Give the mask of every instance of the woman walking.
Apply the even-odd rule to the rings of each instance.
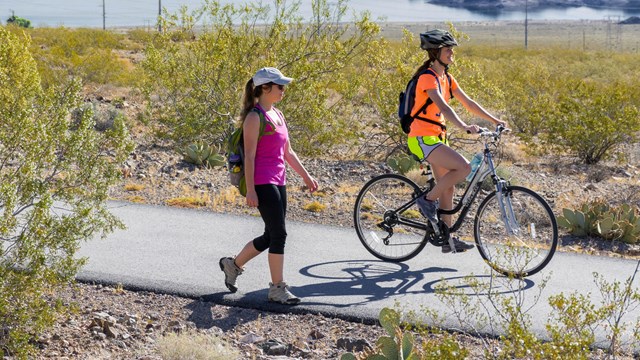
[[[219,264],[225,275],[225,285],[234,294],[237,290],[237,277],[242,274],[245,264],[268,248],[268,259],[271,281],[269,285],[268,301],[292,305],[299,303],[300,299],[291,293],[290,288],[284,280],[284,251],[287,235],[285,221],[287,203],[286,188],[286,163],[300,175],[310,192],[317,191],[318,182],[308,173],[291,146],[284,114],[273,105],[284,98],[285,86],[294,79],[286,77],[276,68],[266,67],[259,70],[246,84],[243,102],[242,120],[244,143],[244,166],[247,191],[246,196],[247,205],[257,207],[265,224],[265,229],[262,235],[247,243],[235,257],[225,257],[220,259]],[[261,116],[266,122],[264,133],[260,135]]]

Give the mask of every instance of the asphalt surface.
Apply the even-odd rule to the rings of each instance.
[[[423,307],[437,311],[443,318],[443,326],[452,329],[475,329],[487,334],[499,334],[501,330],[476,321],[461,325],[451,314],[451,307],[444,304],[436,294],[436,289],[444,284],[454,285],[461,292],[471,295],[471,301],[488,302],[487,294],[477,294],[464,280],[469,276],[481,283],[487,284],[492,280],[488,269],[476,249],[458,254],[442,254],[439,248],[429,245],[415,258],[403,264],[386,263],[376,259],[365,250],[352,227],[335,227],[288,221],[287,226],[288,237],[285,260],[285,279],[297,296],[303,298],[301,304],[291,307],[267,302],[267,288],[270,281],[266,254],[262,254],[247,265],[244,272],[238,279],[239,291],[231,295],[224,285],[224,277],[218,266],[219,258],[236,254],[250,240],[262,233],[264,224],[258,216],[235,216],[196,210],[112,202],[110,208],[127,226],[127,230],[119,230],[102,239],[91,239],[82,245],[78,256],[88,258],[88,262],[77,277],[79,281],[122,285],[128,289],[173,294],[227,305],[281,312],[311,312],[360,321],[375,322],[381,309],[399,304],[404,310],[415,310],[422,314]],[[596,304],[602,299],[592,273],[599,273],[605,281],[624,281],[636,271],[637,261],[557,252],[547,268],[522,282],[511,282],[499,279],[493,282],[494,291],[522,300],[539,336],[545,337],[544,323],[548,320],[550,311],[547,299],[550,295],[577,293],[588,294]],[[640,318],[640,309],[634,309],[623,316],[623,322],[634,323]],[[605,334],[599,332],[598,343],[605,343]],[[637,290],[640,280],[633,284]],[[470,305],[480,311],[480,306]]]

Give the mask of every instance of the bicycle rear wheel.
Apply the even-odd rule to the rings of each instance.
[[[505,213],[509,225],[505,224],[498,197],[496,192],[489,194],[479,206],[474,225],[474,233],[479,252],[484,259],[493,269],[502,274],[518,278],[522,278],[537,273],[545,267],[554,255],[558,240],[558,235],[556,219],[550,207],[544,199],[532,190],[517,186],[509,186],[504,192],[503,198]]]
[[[354,225],[359,238],[366,249],[373,255],[381,260],[393,262],[400,262],[408,260],[416,256],[426,245],[426,224],[416,204],[407,205],[420,191],[419,186],[404,176],[393,174],[385,174],[374,178],[365,184],[358,195],[354,208]]]

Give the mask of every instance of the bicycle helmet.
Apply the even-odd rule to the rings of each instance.
[[[458,44],[455,38],[447,31],[439,29],[434,29],[420,34],[421,44],[421,48],[425,50],[434,49],[439,49],[443,47],[450,46],[457,46]]]

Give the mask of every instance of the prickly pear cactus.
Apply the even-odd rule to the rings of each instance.
[[[568,229],[572,234],[579,236],[591,235],[600,237],[607,240],[614,240],[632,244],[640,242],[640,216],[637,215],[638,209],[627,204],[624,204],[617,208],[612,207],[600,200],[596,200],[588,203],[583,204],[579,210],[563,209],[563,214],[558,217],[558,224],[563,227]]]
[[[387,164],[392,169],[397,172],[404,175],[412,169],[417,167],[420,164],[411,157],[412,156],[406,155],[399,155],[401,156],[392,157],[387,160]]]

